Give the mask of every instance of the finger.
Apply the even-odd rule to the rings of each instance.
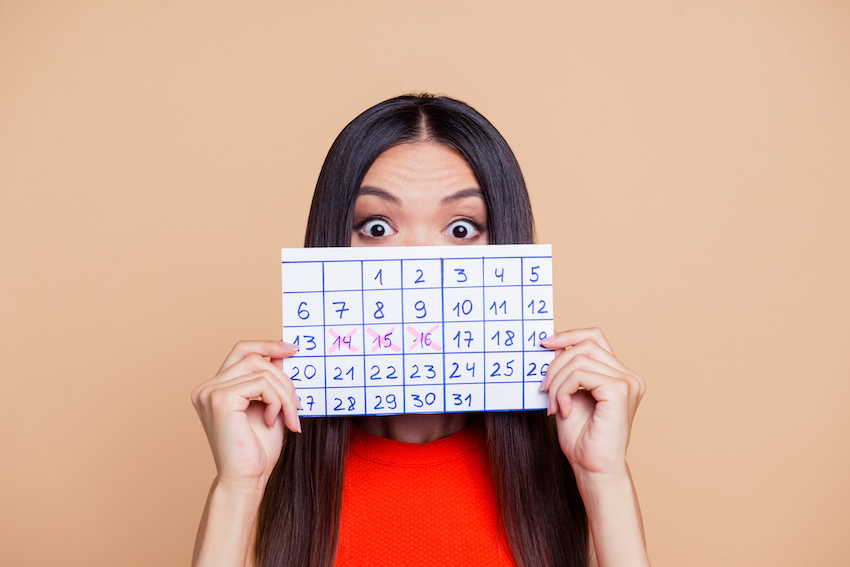
[[[292,400],[292,404],[284,403],[284,416],[288,427],[295,428],[300,428],[300,422],[296,411],[302,407],[295,392],[295,387],[289,376],[284,373],[279,366],[266,359],[260,354],[256,352],[251,352],[205,384],[206,387],[227,383],[239,377],[259,372],[267,372],[272,378],[272,384],[278,390],[282,400]],[[301,429],[292,429],[299,431]]]
[[[252,352],[247,355],[208,381],[209,384],[223,383],[239,376],[261,371],[267,371],[276,376],[287,389],[294,391],[294,385],[288,375],[283,372],[282,368],[268,360],[258,353]]]
[[[591,339],[585,339],[574,346],[561,350],[550,364],[547,375],[541,388],[542,392],[546,390],[551,379],[554,376],[564,367],[577,356],[581,355],[589,357],[604,363],[617,370],[624,373],[629,373],[632,371],[624,365],[615,356]]]
[[[233,350],[229,353],[218,372],[220,373],[248,355],[252,353],[256,353],[264,357],[277,358],[286,358],[293,355],[298,351],[299,347],[283,341],[240,341],[234,346]]]
[[[267,406],[264,410],[264,421],[271,428],[274,424],[277,416],[282,412],[285,425],[292,431],[301,432],[300,420],[297,413],[299,404],[293,388],[292,392],[279,383],[275,375],[262,371],[238,377],[223,383],[210,386],[206,395],[206,406],[216,411],[226,410],[237,411],[245,411],[252,400],[260,399]]]
[[[212,413],[231,412],[244,412],[253,400],[261,400],[266,406],[264,413],[264,421],[271,428],[277,416],[280,412],[283,402],[272,384],[267,374],[260,372],[236,378],[224,384],[220,384],[210,388],[206,396],[207,401],[206,405]]]
[[[551,349],[565,349],[576,345],[585,340],[591,339],[598,344],[604,349],[613,355],[614,353],[610,345],[602,332],[599,328],[587,328],[585,329],[580,329],[558,332],[540,342],[541,346]]]
[[[596,401],[622,403],[632,412],[632,407],[637,404],[639,387],[632,377],[621,373],[601,362],[581,356],[576,358],[556,375],[549,388],[549,408],[551,413],[556,413],[565,395],[569,397],[580,389],[588,390]]]
[[[269,362],[279,369],[283,375],[289,378],[283,371],[283,358],[272,358]],[[295,400],[297,405],[297,409],[299,410],[303,409],[300,401],[300,397],[295,394]],[[294,383],[290,379],[284,382],[292,385],[294,394],[295,390]]]
[[[273,388],[275,389],[282,401],[282,411],[284,415],[284,420],[288,427],[290,427],[300,432],[300,421],[296,412],[301,408],[301,404],[292,381],[282,370],[275,365],[255,353],[250,355],[232,367],[232,369],[239,368],[243,363],[247,365],[249,364],[258,372],[267,372],[269,380]],[[229,369],[225,374],[231,370]]]

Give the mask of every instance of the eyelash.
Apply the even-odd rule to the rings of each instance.
[[[363,233],[362,230],[368,223],[375,220],[379,220],[384,222],[391,226],[392,226],[387,217],[379,216],[370,216],[365,218],[354,225],[354,230],[361,233],[364,236],[368,238],[382,238]],[[452,220],[449,226],[460,221],[467,222],[475,228],[476,236],[480,235],[483,230],[481,223],[478,222],[473,219],[466,217],[463,217]],[[470,236],[464,240],[471,238]]]
[[[381,237],[375,237],[371,235],[361,232],[364,227],[371,221],[379,220],[384,222],[391,227],[393,227],[386,217],[380,216],[370,216],[360,221],[354,225],[354,230],[358,231],[364,236],[368,238],[383,238]]]
[[[466,217],[462,217],[453,220],[449,225],[450,226],[458,222],[466,222],[473,226],[476,232],[476,237],[482,233],[482,228],[481,224],[474,220],[470,218]],[[465,240],[473,237],[468,237],[463,240]]]

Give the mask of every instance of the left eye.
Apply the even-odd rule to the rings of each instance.
[[[466,220],[458,220],[451,223],[447,229],[448,234],[449,234],[455,238],[464,239],[477,235],[478,231],[474,224]]]
[[[394,234],[394,232],[386,220],[379,218],[375,218],[365,223],[361,228],[361,232],[373,238],[378,238]]]

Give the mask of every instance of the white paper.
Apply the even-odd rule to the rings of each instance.
[[[551,245],[494,245],[480,246],[391,247],[282,249],[283,340],[301,346],[297,354],[284,360],[284,370],[294,382],[303,408],[299,413],[308,416],[397,414],[545,409],[549,399],[538,390],[555,353],[538,345],[541,340],[554,333]]]

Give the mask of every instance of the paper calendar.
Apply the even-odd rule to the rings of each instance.
[[[538,390],[555,353],[540,346],[540,341],[553,333],[553,300],[551,248],[548,244],[468,246],[335,248],[282,249],[283,340],[301,346],[297,354],[284,360],[284,370],[293,381],[303,409],[298,414],[311,416],[395,414],[545,409],[549,398]]]

